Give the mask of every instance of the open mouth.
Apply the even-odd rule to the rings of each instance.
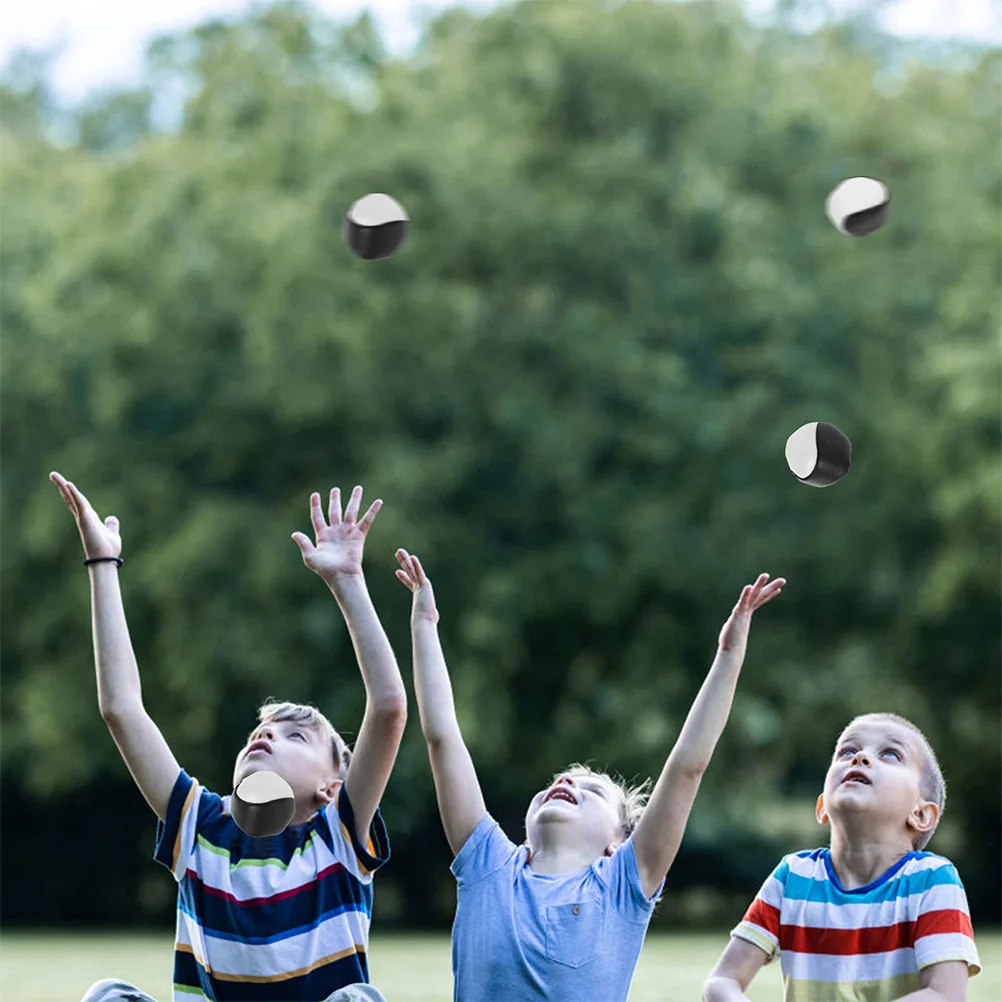
[[[842,785],[849,784],[872,785],[869,779],[862,772],[856,771],[852,771],[847,774],[842,781]]]
[[[270,746],[265,742],[256,742],[251,745],[246,754],[246,758],[253,754],[262,752],[270,754],[271,752]]]
[[[569,790],[562,788],[557,788],[546,795],[543,802],[544,804],[557,799],[564,800],[574,805],[578,804],[576,800]]]

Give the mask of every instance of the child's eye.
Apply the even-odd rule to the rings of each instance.
[[[898,750],[891,748],[887,748],[889,749],[885,749],[885,754],[888,753],[895,755],[900,761],[902,757]]]
[[[840,756],[843,756],[848,753],[854,753],[855,749],[850,746],[845,746],[839,750],[837,754]]]
[[[293,732],[291,736],[294,737],[298,737],[304,740],[305,740],[304,736],[301,733],[297,732]]]

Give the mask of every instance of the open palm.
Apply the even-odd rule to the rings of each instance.
[[[375,517],[382,505],[382,500],[375,500],[361,519],[357,518],[362,496],[362,486],[355,486],[342,518],[339,488],[331,488],[328,512],[329,525],[324,516],[319,493],[315,492],[310,496],[311,520],[316,540],[315,545],[305,533],[295,532],[291,538],[298,544],[305,565],[327,581],[340,576],[361,574],[364,543]]]

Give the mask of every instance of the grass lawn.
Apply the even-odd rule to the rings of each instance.
[[[115,976],[134,983],[156,997],[159,1002],[171,1002],[170,986],[172,934],[143,936],[124,934],[45,934],[9,932],[0,936],[0,999],[4,1002],[78,1002],[89,985],[103,977]],[[449,1002],[452,997],[450,950],[448,936],[422,937],[376,935],[371,941],[371,980],[391,1002]],[[726,932],[719,935],[653,934],[647,939],[634,982],[630,1002],[698,1002],[700,986],[726,940]],[[985,971],[970,982],[968,1002],[1002,1002],[1002,942],[997,930],[982,930],[977,941]],[[750,1002],[781,1002],[779,965],[770,965],[761,972],[749,991]]]

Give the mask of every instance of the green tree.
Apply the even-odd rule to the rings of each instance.
[[[392,576],[397,545],[419,553],[435,582],[459,712],[493,812],[516,836],[529,795],[571,759],[589,759],[631,775],[657,774],[712,657],[717,631],[741,585],[765,569],[791,582],[755,626],[733,716],[706,778],[670,889],[713,884],[738,908],[778,852],[825,839],[809,815],[837,732],[853,714],[881,707],[906,713],[929,733],[951,785],[946,820],[934,846],[957,860],[978,914],[997,917],[999,732],[998,228],[1000,193],[997,171],[1000,53],[972,52],[960,66],[915,60],[859,27],[753,29],[735,5],[524,2],[479,18],[458,9],[436,19],[413,59],[389,60],[366,20],[339,30],[306,6],[283,4],[157,42],[144,88],[82,109],[70,145],[5,125],[2,259],[4,517],[2,527],[3,781],[40,806],[114,777],[121,797],[137,799],[96,710],[86,584],[73,527],[45,475],[59,468],[123,523],[123,589],[146,702],[185,768],[224,791],[235,753],[265,695],[316,702],[351,739],[364,697],[336,606],[303,566],[289,533],[308,527],[308,492],[358,483],[387,502],[366,553],[369,584],[409,681],[408,596]],[[451,879],[415,713],[384,806],[397,861],[382,879],[381,914],[414,922],[451,917]],[[414,230],[394,260],[368,263],[351,257],[339,234],[345,207],[368,191],[390,191],[409,209]],[[855,465],[845,481],[824,492],[797,485],[782,460],[786,436],[807,420],[834,420],[853,440]],[[822,214],[827,190],[849,173],[885,178],[894,193],[889,225],[863,242],[840,237]],[[151,95],[181,101],[175,125],[157,126]],[[171,902],[153,893],[145,907],[162,918]],[[441,867],[407,864],[429,850]]]

